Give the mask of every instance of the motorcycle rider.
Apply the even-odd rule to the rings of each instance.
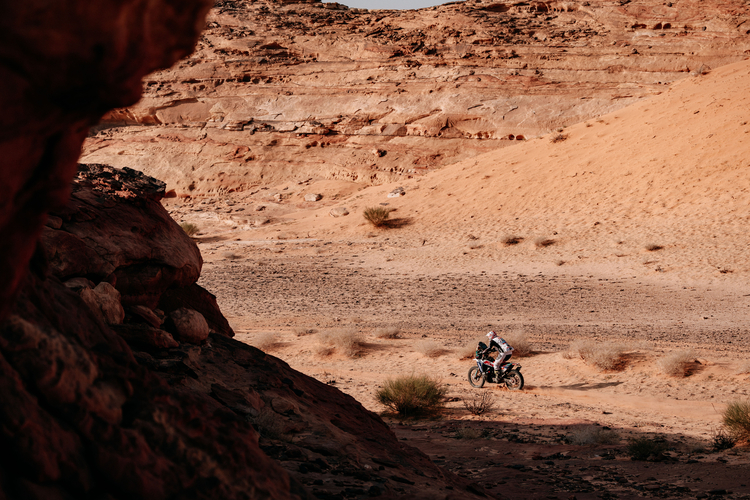
[[[494,350],[498,350],[498,354],[497,358],[493,364],[493,367],[496,372],[499,372],[501,366],[508,361],[511,357],[514,349],[505,340],[498,336],[494,331],[491,331],[486,335],[489,340],[489,344],[487,348],[484,352],[488,354]]]

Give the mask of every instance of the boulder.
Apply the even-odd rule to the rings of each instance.
[[[202,314],[192,309],[183,307],[169,313],[167,324],[177,338],[182,341],[194,344],[200,344],[205,341],[209,334],[209,326]]]
[[[332,217],[337,217],[346,216],[350,213],[346,207],[334,207],[329,212]]]
[[[316,202],[322,199],[322,194],[317,194],[309,193],[304,196],[304,200],[307,202]]]

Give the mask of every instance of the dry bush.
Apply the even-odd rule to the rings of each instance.
[[[180,226],[186,234],[190,237],[194,236],[195,235],[199,232],[199,228],[196,224],[185,222],[181,222]]]
[[[729,403],[724,411],[722,422],[725,428],[734,436],[739,440],[750,441],[750,401],[738,401],[740,400]]]
[[[535,240],[535,246],[538,248],[544,248],[552,245],[556,243],[556,239],[546,238],[539,238]]]
[[[712,431],[711,442],[713,450],[717,452],[733,448],[737,444],[738,438],[734,433],[729,431],[725,428],[720,428]]]
[[[524,238],[519,236],[510,235],[503,238],[502,242],[505,246],[509,246],[516,245],[520,243],[524,240]]]
[[[571,359],[577,356],[586,362],[594,365],[603,370],[612,370],[620,367],[623,361],[623,355],[626,350],[624,346],[620,344],[612,342],[599,343],[589,340],[579,340],[573,342],[570,347],[568,352],[564,357]]]
[[[374,334],[377,338],[384,339],[394,339],[399,338],[400,330],[398,327],[389,326],[391,327],[382,327],[375,329]]]
[[[562,142],[568,139],[568,135],[559,133],[551,137],[550,142],[555,143]]]
[[[258,335],[255,339],[253,343],[254,346],[264,351],[272,350],[275,346],[277,342],[276,333],[272,332],[265,332]]]
[[[317,333],[317,330],[313,328],[301,327],[295,327],[292,331],[297,337]]]
[[[482,430],[469,427],[461,427],[456,430],[454,436],[457,439],[467,439],[472,440],[481,438],[485,434]]]
[[[320,356],[325,357],[332,355],[335,350],[335,348],[331,346],[319,344],[314,349],[316,354]]]
[[[577,445],[589,445],[593,444],[606,445],[613,445],[620,442],[620,435],[615,431],[598,427],[599,426],[589,426],[577,430],[568,435],[567,439],[569,443]]]
[[[390,209],[383,207],[369,207],[364,210],[363,215],[366,220],[374,227],[385,227],[387,223],[390,213]]]
[[[689,371],[696,358],[696,353],[692,350],[682,350],[673,352],[667,354],[658,361],[658,368],[664,373],[671,376],[685,376],[689,374]]]
[[[363,340],[361,335],[354,328],[344,328],[340,329],[327,331],[319,334],[318,338],[323,348],[318,350],[319,355],[325,352],[331,353],[324,348],[334,349],[349,357],[356,357],[361,351]]]
[[[378,402],[389,408],[402,418],[433,415],[440,412],[445,407],[445,397],[447,390],[441,383],[424,375],[409,375],[387,381],[376,393],[376,398]]]
[[[662,245],[655,244],[651,243],[653,244],[649,244],[645,247],[647,251],[656,251],[660,250],[664,248]]]
[[[510,332],[512,333],[503,334],[502,336],[510,346],[514,348],[513,355],[519,357],[529,356],[533,351],[531,343],[524,332]]]
[[[485,391],[487,390],[472,394],[470,398],[463,398],[462,402],[465,408],[472,414],[478,416],[487,413],[493,409],[495,405],[494,395],[489,391]]]
[[[229,260],[236,260],[241,258],[241,256],[231,251],[227,251],[222,253],[222,257]]]
[[[416,351],[427,357],[437,357],[441,355],[444,350],[441,345],[434,341],[430,340],[422,340],[416,344]]]
[[[667,449],[669,445],[665,440],[646,437],[645,436],[629,440],[626,450],[627,454],[634,460],[644,461],[649,460],[653,460],[657,461],[663,459],[663,454]]]

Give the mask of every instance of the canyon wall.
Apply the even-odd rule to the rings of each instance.
[[[413,11],[373,11],[350,9],[334,3],[227,0],[216,3],[196,51],[173,68],[151,74],[144,81],[144,97],[138,105],[109,113],[86,144],[84,159],[119,166],[134,165],[163,180],[179,195],[214,195],[312,179],[336,179],[371,185],[405,178],[604,114],[665,90],[675,80],[747,57],[750,45],[747,7],[743,1],[627,1],[505,2],[473,0]]]

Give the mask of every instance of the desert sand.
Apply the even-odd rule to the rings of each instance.
[[[493,494],[508,494],[497,465],[522,465],[501,472],[539,482],[539,491],[588,493],[607,491],[634,497],[657,490],[677,497],[722,489],[746,496],[749,457],[745,447],[712,454],[711,444],[727,402],[748,397],[748,242],[745,225],[750,215],[747,175],[749,139],[750,62],[742,61],[678,83],[662,94],[613,113],[403,182],[365,188],[341,181],[285,183],[253,193],[236,193],[221,199],[173,199],[166,203],[174,218],[200,226],[196,239],[206,261],[200,283],[214,293],[241,340],[264,348],[296,369],[342,389],[373,411],[384,411],[373,395],[385,380],[405,374],[426,373],[449,386],[447,414],[438,421],[394,426],[400,434],[446,467],[475,479]],[[508,336],[526,335],[535,352],[519,360],[528,385],[519,393],[496,387],[470,388],[465,374],[473,362],[464,356],[489,329]],[[622,343],[626,352],[619,370],[602,370],[564,352],[577,339]],[[669,441],[674,462],[638,466],[622,452],[628,438],[644,435]],[[319,352],[323,331],[355,330],[364,339],[357,356]],[[569,477],[571,470],[531,460],[558,453],[572,457],[568,463],[580,468],[611,457],[603,472],[579,473],[570,485],[543,483],[544,476]],[[610,447],[564,444],[575,430],[593,425],[615,429],[622,439]],[[387,206],[402,223],[397,228],[373,229],[361,215],[370,206]],[[687,377],[664,374],[658,362],[672,352],[693,351]],[[479,391],[492,391],[498,404],[491,414],[473,417],[461,403]],[[455,440],[454,433],[463,426],[493,430],[491,440]],[[378,328],[398,329],[398,339],[377,338]],[[628,480],[608,484],[605,475],[630,474]],[[349,216],[331,217],[330,210],[346,206]],[[322,194],[320,202],[304,202],[308,193]],[[396,187],[404,187],[405,196],[386,197]]]

